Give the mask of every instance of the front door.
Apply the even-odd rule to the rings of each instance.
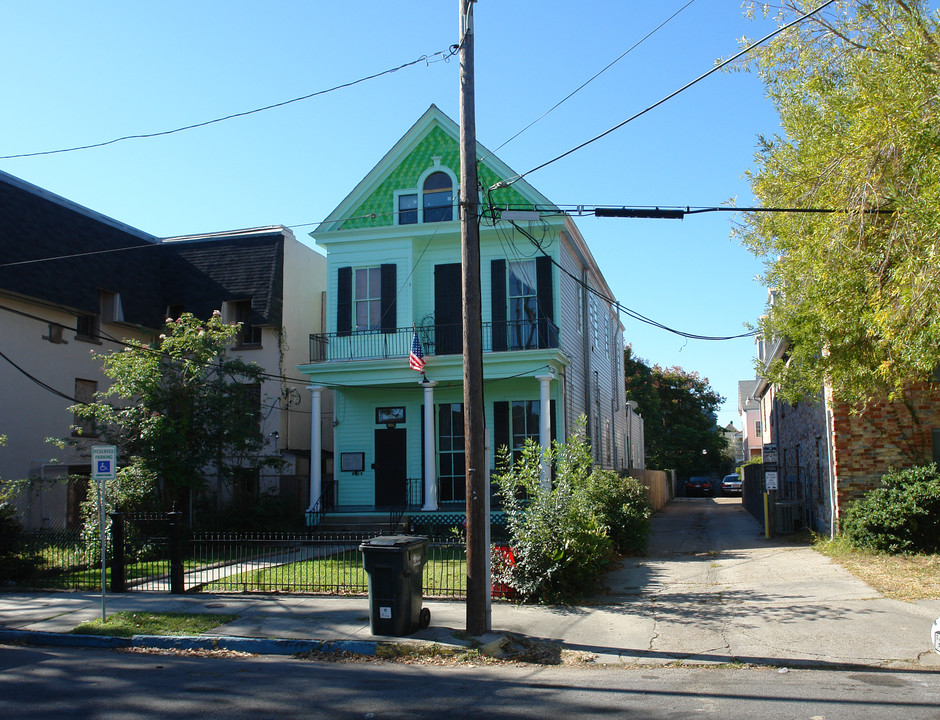
[[[375,429],[375,442],[374,446],[375,506],[380,507],[398,506],[405,503],[406,475],[406,429]]]

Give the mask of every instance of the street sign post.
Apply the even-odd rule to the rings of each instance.
[[[116,476],[116,447],[112,445],[104,445],[91,447],[92,463],[92,478],[97,484],[98,490],[100,555],[101,559],[101,611],[102,623],[106,623],[106,565],[107,531],[105,522],[106,508],[106,484],[108,480],[114,480]]]

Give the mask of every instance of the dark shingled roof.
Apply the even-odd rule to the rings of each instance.
[[[225,301],[252,299],[252,314],[248,321],[255,325],[281,326],[283,285],[283,235],[278,230],[255,234],[226,236],[166,243],[162,270],[162,288],[165,306],[178,305],[200,318],[206,318]]]
[[[217,234],[167,242],[78,205],[0,171],[0,289],[53,304],[78,313],[98,314],[99,306],[98,289],[120,293],[125,322],[153,329],[162,328],[168,306],[180,305],[200,318],[206,318],[225,301],[252,299],[251,324],[281,326],[282,313],[284,235],[275,228]],[[42,262],[8,265],[41,258]]]

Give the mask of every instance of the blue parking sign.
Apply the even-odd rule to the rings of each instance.
[[[92,460],[92,479],[96,481],[112,480],[115,479],[116,465],[116,446],[94,446],[91,448]]]

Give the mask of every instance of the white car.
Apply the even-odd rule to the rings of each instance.
[[[931,630],[931,634],[932,644],[936,652],[940,654],[940,617],[934,623]]]
[[[742,494],[742,482],[740,478],[737,474],[729,474],[724,477],[721,486],[722,494]]]

